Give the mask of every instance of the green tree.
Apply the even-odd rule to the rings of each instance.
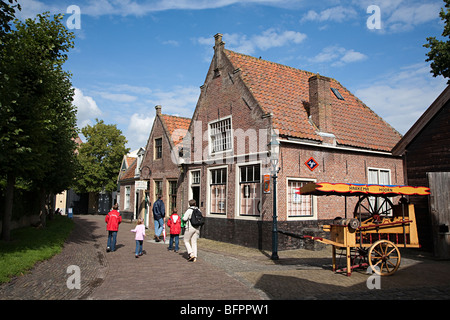
[[[67,52],[74,47],[74,34],[68,31],[62,22],[63,15],[55,15],[52,20],[47,12],[34,19],[28,19],[24,22],[15,21],[15,29],[3,36],[3,44],[0,49],[0,130],[0,174],[6,178],[5,207],[3,218],[2,238],[9,241],[14,187],[18,178],[28,181],[33,181],[32,185],[39,186],[43,198],[48,186],[54,184],[55,189],[61,189],[61,185],[51,179],[54,173],[58,173],[61,181],[68,182],[63,178],[71,175],[70,158],[74,157],[75,145],[72,139],[76,136],[75,121],[75,108],[72,103],[74,93],[70,81],[70,74],[61,68],[67,59]]]
[[[98,193],[104,191],[111,192],[117,189],[117,177],[119,168],[124,154],[129,153],[129,148],[124,147],[127,141],[121,130],[118,129],[116,125],[105,124],[103,120],[96,119],[96,124],[93,126],[88,125],[81,130],[87,141],[83,143],[79,150],[78,160],[80,165],[80,173],[76,180],[75,190],[79,192],[91,192]]]
[[[19,4],[15,4],[13,3],[18,1],[16,0],[8,0],[6,1],[0,0],[0,43],[1,41],[2,36],[3,36],[11,30],[10,23],[14,20],[15,16],[15,12],[16,8],[21,11],[21,8]]]
[[[441,19],[445,22],[444,30],[442,36],[448,40],[437,40],[436,37],[428,37],[427,39],[428,43],[423,45],[425,47],[431,49],[427,54],[428,58],[425,60],[428,62],[432,61],[430,67],[431,65],[431,72],[435,78],[440,75],[446,78],[450,78],[450,11],[450,0],[444,0],[445,4],[445,10],[441,7],[440,15]],[[450,79],[446,82],[450,85]]]

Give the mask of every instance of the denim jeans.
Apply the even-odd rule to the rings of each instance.
[[[136,240],[136,247],[135,252],[136,256],[142,254],[143,250],[143,240]]]
[[[154,227],[155,225],[155,234],[158,238],[160,236],[163,230],[164,223],[164,219],[162,218],[155,220]]]
[[[107,246],[111,251],[115,251],[116,247],[117,231],[108,231],[108,235]]]
[[[179,236],[178,234],[174,235],[175,234],[170,234],[170,237],[168,250],[172,250],[173,248],[173,239],[175,242],[175,251],[178,251],[179,249]]]

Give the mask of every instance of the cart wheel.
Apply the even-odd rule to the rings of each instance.
[[[387,240],[379,240],[370,247],[369,252],[369,264],[372,268],[375,273],[382,276],[391,275],[396,272],[400,264],[401,258],[400,252],[396,245],[391,242]]]
[[[361,213],[363,220],[372,217],[375,219],[380,219],[381,217],[385,217],[392,214],[393,205],[390,199],[386,197],[375,197],[364,195],[358,201],[354,209],[354,218],[358,218]]]

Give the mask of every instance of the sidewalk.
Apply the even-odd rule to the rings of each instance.
[[[369,276],[363,272],[353,272],[351,278],[331,272],[331,249],[319,251],[297,250],[279,252],[280,260],[271,261],[269,252],[199,238],[199,256],[196,263],[188,262],[184,243],[180,240],[180,252],[176,253],[167,251],[167,243],[144,240],[146,254],[136,259],[134,255],[135,246],[134,235],[130,231],[135,225],[125,221],[120,225],[116,252],[106,253],[106,230],[103,216],[82,215],[74,217],[75,227],[63,249],[62,253],[49,260],[37,264],[31,272],[0,286],[0,299],[67,300],[126,300],[130,299],[163,300],[219,300],[310,299],[382,299],[387,300],[410,299],[450,299],[450,261],[437,261],[420,255],[414,251],[408,251],[403,254],[400,268],[394,276],[380,278],[381,290],[368,290],[366,282]],[[72,265],[80,266],[82,288],[69,290],[65,284],[71,273],[67,273],[67,268]],[[153,230],[148,230],[149,240],[153,235]]]

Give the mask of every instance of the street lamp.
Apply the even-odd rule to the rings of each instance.
[[[280,143],[277,141],[278,136],[274,131],[272,134],[270,143],[268,145],[270,151],[270,155],[269,157],[271,165],[271,172],[273,180],[273,214],[272,237],[272,253],[271,260],[279,260],[278,253],[278,241],[277,218],[277,174],[281,168],[277,168],[278,163]]]

